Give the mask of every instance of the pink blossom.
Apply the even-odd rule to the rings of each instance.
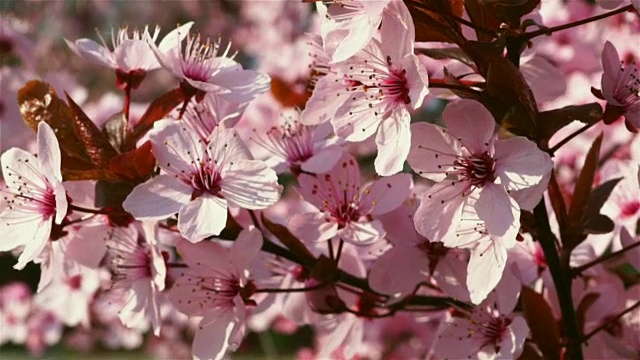
[[[601,212],[609,217],[613,220],[617,227],[625,226],[633,230],[640,219],[640,183],[637,176],[638,168],[638,164],[628,160],[612,159],[605,164],[601,170],[601,182],[605,182],[613,179],[622,178],[617,184],[609,197],[603,206]]]
[[[458,359],[462,358],[475,359],[515,359],[519,357],[523,350],[525,338],[529,335],[529,328],[525,320],[522,316],[513,313],[520,289],[520,285],[517,279],[510,274],[502,280],[497,289],[493,291],[489,297],[474,309],[468,317],[454,317],[442,325],[443,328],[434,347],[433,352],[436,358],[443,358]]]
[[[178,28],[177,31],[181,38],[186,34],[187,42],[183,51],[181,39],[180,45],[172,48],[166,52],[152,44],[152,49],[161,65],[181,80],[181,84],[188,95],[196,95],[197,100],[201,100],[206,93],[213,92],[233,102],[244,103],[249,101],[259,94],[268,90],[270,86],[270,79],[267,75],[251,70],[244,70],[240,64],[233,60],[234,55],[229,56],[230,43],[220,55],[221,45],[221,39],[211,42],[210,40],[202,41],[200,35],[187,34],[188,30]]]
[[[38,124],[38,132],[37,136],[38,158],[18,148],[13,148],[5,152],[0,159],[2,166],[2,173],[8,189],[8,194],[3,196],[9,208],[0,213],[0,233],[4,235],[0,243],[0,251],[7,251],[25,245],[14,269],[22,269],[29,262],[35,259],[44,249],[50,236],[52,227],[56,224],[60,224],[67,214],[68,203],[65,190],[62,184],[61,165],[61,156],[56,137],[50,126],[43,121]]]
[[[428,74],[413,52],[414,42],[414,26],[407,8],[401,1],[394,1],[389,4],[390,10],[383,22],[380,41],[374,39],[366,48],[349,60],[336,66],[336,73],[327,75],[319,81],[301,119],[304,124],[316,124],[330,119],[337,136],[351,142],[362,142],[377,132],[376,140],[378,155],[375,161],[376,173],[385,176],[394,174],[400,171],[408,154],[411,138],[409,109],[416,109],[420,107],[424,98],[428,93]]]
[[[190,103],[181,120],[189,125],[189,127],[199,135],[201,139],[206,140],[210,137],[214,129],[219,125],[228,128],[232,128],[240,119],[247,104],[241,104],[227,100],[213,93],[207,93],[201,102]]]
[[[104,39],[101,37],[102,46],[91,39],[79,39],[73,43],[66,40],[68,46],[80,56],[94,63],[116,70],[119,82],[131,81],[126,77],[133,76],[137,78],[131,85],[136,89],[147,72],[161,67],[150,45],[155,46],[160,29],[157,25],[152,36],[147,25],[142,31],[135,29],[131,35],[127,27],[120,28],[117,34],[112,33],[111,37],[113,50],[110,50]],[[186,35],[194,22],[188,22],[167,34],[158,45],[159,52],[165,53],[177,46]]]
[[[607,102],[607,106],[612,109],[616,109],[620,114],[625,116],[627,122],[636,128],[640,128],[640,79],[638,76],[638,67],[634,64],[628,64],[623,67],[616,49],[611,43],[606,41],[602,55],[602,63],[604,72],[601,79],[602,95]]]
[[[222,359],[227,350],[235,351],[244,336],[246,311],[245,307],[253,291],[252,284],[248,277],[248,269],[251,263],[258,254],[262,245],[262,235],[257,229],[252,228],[242,231],[229,250],[214,242],[202,242],[195,244],[184,241],[178,244],[178,251],[187,263],[188,269],[175,283],[169,293],[170,298],[178,310],[188,315],[201,317],[193,342],[193,355],[195,359]]]
[[[110,233],[108,244],[108,251],[109,267],[113,273],[112,284],[112,289],[120,289],[124,291],[125,302],[119,314],[119,318],[126,327],[133,327],[145,319],[150,320],[155,336],[160,335],[160,293],[165,287],[166,267],[164,257],[157,245],[155,237],[153,223],[142,223],[143,232],[139,234],[135,228],[114,228]]]
[[[371,1],[364,0],[346,1],[337,0],[330,4],[328,7],[321,2],[316,2],[318,11],[323,19],[321,26],[321,33],[324,39],[335,39],[336,47],[326,48],[325,49],[335,63],[341,62],[350,58],[367,45],[374,36],[382,21],[385,8],[391,0]]]
[[[357,163],[351,155],[345,153],[332,170],[325,174],[314,175],[302,174],[298,177],[301,193],[305,199],[316,207],[319,211],[302,214],[295,214],[289,222],[290,231],[304,241],[324,241],[336,237],[356,245],[363,245],[372,243],[384,237],[384,230],[379,220],[367,220],[368,215],[380,215],[397,208],[408,197],[412,183],[410,174],[399,174],[389,177],[380,179],[367,186],[361,186],[360,171]]]
[[[447,129],[427,123],[417,123],[412,126],[414,136],[408,162],[419,175],[438,182],[424,193],[423,199],[414,219],[416,227],[421,234],[434,241],[446,241],[445,239],[455,237],[461,224],[463,209],[471,197],[475,197],[474,208],[486,231],[496,240],[513,241],[519,228],[520,208],[524,205],[518,203],[511,193],[515,191],[535,191],[527,196],[527,205],[532,207],[541,197],[545,187],[541,183],[547,181],[553,164],[549,156],[537,148],[535,143],[523,137],[497,139],[494,133],[495,123],[490,113],[479,103],[473,100],[462,100],[448,106],[443,114]]]
[[[317,126],[309,125],[304,125],[299,122],[299,113],[295,113],[280,126],[273,126],[266,132],[266,136],[259,134],[258,130],[254,129],[254,137],[249,138],[272,155],[267,159],[267,163],[279,171],[285,165],[295,173],[302,171],[316,174],[328,172],[341,158],[342,150],[335,142],[327,138],[331,132],[331,126],[325,123]]]
[[[0,322],[3,326],[0,326],[0,346],[8,342],[16,344],[23,344],[26,340],[28,336],[28,328],[27,320],[32,309],[32,294],[26,284],[20,283],[12,283],[7,285],[0,287]]]
[[[234,130],[217,127],[207,141],[202,140],[197,134],[187,127],[174,120],[165,120],[156,123],[149,136],[153,147],[153,152],[163,173],[136,187],[123,203],[123,207],[135,217],[142,220],[158,220],[166,218],[175,213],[179,213],[178,228],[183,236],[193,242],[198,242],[209,236],[218,235],[226,225],[228,204],[247,209],[262,209],[274,204],[279,198],[282,186],[278,185],[276,173],[261,161],[253,160],[245,145]]]

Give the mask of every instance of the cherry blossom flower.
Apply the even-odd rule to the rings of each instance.
[[[200,35],[187,34],[189,30],[177,28],[181,38],[186,34],[187,44],[182,50],[182,39],[179,45],[166,52],[152,45],[152,49],[161,65],[181,80],[181,85],[188,95],[196,96],[196,100],[201,100],[206,93],[211,92],[215,93],[230,101],[241,103],[247,102],[270,88],[270,79],[267,75],[251,70],[244,70],[240,64],[233,60],[234,55],[229,56],[230,43],[220,55],[221,45],[221,39],[211,42],[210,40],[202,41]]]
[[[136,187],[123,203],[124,209],[140,220],[158,220],[166,218],[175,213],[179,213],[178,228],[183,236],[193,242],[198,242],[209,236],[218,235],[226,225],[228,204],[247,209],[263,209],[275,203],[279,198],[282,187],[278,185],[276,173],[261,161],[253,160],[245,145],[234,130],[216,127],[208,141],[204,141],[190,129],[174,120],[164,120],[156,123],[149,136],[158,165],[165,172]]]
[[[239,120],[247,104],[241,104],[229,101],[213,93],[207,93],[202,101],[197,103],[190,103],[185,112],[182,121],[187,124],[199,135],[202,140],[207,140],[211,135],[214,129],[218,126],[222,126],[226,128],[232,128]]]
[[[253,301],[249,298],[255,289],[248,277],[250,264],[258,254],[262,245],[262,236],[259,230],[252,227],[242,231],[231,247],[227,249],[214,242],[202,242],[195,244],[183,241],[178,244],[177,248],[187,264],[188,268],[176,281],[169,293],[170,298],[179,311],[190,316],[202,317],[196,330],[193,345],[193,355],[195,359],[222,359],[227,350],[235,351],[244,336],[245,328],[246,306]]]
[[[8,251],[24,244],[24,248],[14,268],[21,269],[29,262],[35,259],[44,249],[50,236],[53,224],[60,224],[67,214],[68,203],[66,193],[62,184],[61,165],[61,156],[56,137],[50,126],[44,122],[39,122],[38,127],[37,140],[38,158],[18,148],[13,148],[5,152],[0,159],[2,166],[2,173],[8,189],[8,194],[3,197],[9,207],[0,214],[0,231],[3,235],[0,245],[0,251]]]
[[[31,310],[32,304],[32,295],[27,285],[20,283],[13,283],[0,287],[0,322],[3,326],[0,326],[0,346],[8,342],[16,344],[21,344],[25,342],[28,336],[28,331],[27,320]]]
[[[529,335],[529,328],[525,320],[522,316],[513,313],[520,290],[520,285],[517,279],[507,272],[496,290],[492,292],[490,296],[473,310],[469,317],[453,317],[442,325],[443,328],[434,347],[433,352],[436,358],[449,359],[458,359],[462,358],[475,359],[515,359],[519,357],[523,350],[525,338]]]
[[[35,300],[36,304],[43,309],[51,311],[59,319],[65,324],[69,326],[75,326],[82,323],[83,325],[88,326],[90,321],[89,312],[89,305],[100,285],[100,270],[87,268],[79,265],[71,269],[67,273],[53,279],[49,285],[41,292],[36,295]]]
[[[374,36],[382,21],[383,12],[391,0],[370,1],[364,0],[335,0],[327,6],[321,2],[316,2],[318,11],[323,20],[321,27],[321,32],[323,39],[335,39],[333,43],[338,46],[325,49],[332,59],[334,63],[342,62],[348,59],[364,48]]]
[[[431,275],[445,293],[452,295],[460,292],[453,290],[447,280],[458,276],[461,268],[464,269],[466,259],[459,254],[460,250],[447,249],[442,242],[432,242],[417,233],[413,224],[413,215],[419,203],[411,197],[405,204],[395,210],[379,216],[380,220],[387,231],[386,238],[393,246],[376,259],[372,265],[368,279],[372,289],[384,294],[402,296],[411,295],[420,283],[428,282]]]
[[[327,80],[319,82],[308,104],[309,109],[301,121],[306,124],[316,124],[326,119],[330,119],[336,135],[350,142],[359,142],[365,140],[377,132],[376,140],[378,155],[375,161],[376,173],[385,176],[394,174],[400,171],[409,152],[411,134],[409,126],[410,120],[409,109],[419,108],[428,92],[428,74],[413,52],[415,31],[411,17],[405,5],[398,1],[392,1],[385,16],[381,32],[381,41],[375,39],[363,50],[347,61],[337,66],[337,75],[325,76]]]
[[[68,46],[76,53],[83,58],[102,66],[116,70],[119,84],[129,82],[133,89],[138,87],[148,71],[152,71],[161,67],[149,44],[155,45],[159,35],[160,29],[157,25],[152,35],[149,31],[148,25],[143,30],[135,29],[131,35],[128,28],[120,28],[116,34],[112,33],[111,37],[113,50],[112,51],[101,36],[102,45],[90,39],[78,39],[73,43],[66,40]],[[160,52],[165,53],[179,44],[186,35],[194,23],[188,22],[167,34],[161,41],[158,47]]]
[[[249,138],[272,155],[266,161],[269,166],[278,170],[283,170],[284,164],[295,173],[302,171],[317,174],[327,172],[332,169],[342,156],[342,149],[327,137],[331,132],[331,127],[328,123],[315,126],[302,125],[299,121],[299,113],[297,112],[279,126],[273,126],[266,132],[266,136],[262,136],[254,128],[254,137]]]
[[[414,219],[416,227],[421,234],[434,241],[443,241],[454,236],[462,222],[462,212],[471,197],[477,198],[474,207],[478,217],[484,224],[486,230],[494,240],[512,242],[519,228],[520,206],[509,192],[534,190],[534,195],[529,194],[527,203],[534,203],[541,198],[545,187],[537,185],[547,180],[553,164],[549,156],[537,148],[536,144],[523,137],[497,139],[494,133],[495,123],[490,113],[479,103],[473,100],[462,100],[448,105],[443,115],[447,129],[427,123],[417,123],[412,126],[414,136],[408,162],[419,175],[438,182],[424,193],[422,201]]]
[[[338,163],[328,173],[315,176],[302,173],[298,178],[300,186],[299,190],[305,199],[316,207],[319,211],[302,214],[295,214],[289,222],[290,231],[302,240],[310,242],[327,240],[336,237],[356,245],[363,245],[372,243],[382,238],[385,232],[379,220],[369,221],[367,216],[384,214],[400,206],[408,196],[412,185],[411,176],[407,174],[399,174],[389,177],[380,179],[367,186],[361,186],[360,172],[357,163],[351,155],[345,153]]]
[[[640,219],[640,181],[637,176],[638,165],[632,161],[626,160],[611,159],[601,168],[601,182],[605,182],[613,179],[622,178],[615,187],[607,200],[603,206],[601,212],[613,220],[617,228],[625,226],[633,230]]]
[[[634,64],[628,64],[623,67],[616,49],[608,40],[605,44],[602,56],[603,72],[601,83],[602,89],[601,94],[607,102],[607,108],[618,116],[613,116],[611,120],[615,120],[619,115],[625,115],[627,125],[632,125],[632,129],[640,128],[640,79],[638,75],[638,67]]]
[[[119,317],[123,324],[128,327],[135,326],[145,319],[150,320],[155,336],[160,335],[160,292],[164,290],[166,273],[165,259],[157,245],[155,237],[153,223],[142,223],[143,232],[139,234],[135,228],[115,228],[109,233],[108,250],[109,266],[113,273],[112,284],[112,290],[121,289],[124,293],[125,303],[119,313]]]

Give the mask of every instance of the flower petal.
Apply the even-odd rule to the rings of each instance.
[[[520,210],[515,200],[510,197],[504,187],[491,183],[487,183],[480,192],[478,200],[474,206],[478,216],[485,224],[487,230],[491,236],[505,247],[510,248],[514,246],[520,223]]]
[[[424,193],[420,204],[414,216],[414,223],[418,232],[432,241],[442,241],[447,237],[454,233],[460,223],[464,204],[466,200],[461,194],[466,189],[467,185],[462,182],[457,182],[452,185],[448,181],[434,185]]]
[[[337,232],[338,224],[333,221],[328,221],[327,217],[322,213],[318,212],[312,213],[294,214],[288,224],[289,229],[293,235],[306,242],[316,242],[325,241],[335,236]]]
[[[235,241],[234,241],[229,253],[230,258],[239,274],[246,276],[245,272],[249,269],[252,261],[256,258],[260,251],[263,243],[263,239],[261,231],[251,225],[248,229],[242,230]]]
[[[123,208],[137,219],[142,220],[160,220],[178,212],[183,205],[189,202],[193,191],[191,187],[184,184],[170,175],[159,175],[135,187],[127,197],[123,203]]]
[[[231,335],[233,330],[236,325],[234,313],[232,307],[219,307],[207,312],[200,322],[196,330],[193,342],[192,349],[194,359],[199,360],[219,360],[223,358],[228,348]]]
[[[392,114],[392,116],[382,121],[379,128],[376,138],[378,153],[374,163],[376,172],[382,176],[389,176],[401,171],[407,158],[411,146],[410,115],[405,108],[400,108]]]
[[[44,176],[51,180],[62,181],[61,166],[61,154],[57,138],[56,138],[55,134],[49,125],[42,120],[38,125],[37,137],[38,159],[40,165],[40,169],[43,173]]]
[[[524,137],[515,137],[507,139],[495,141],[495,173],[501,180],[503,186],[510,190],[520,190],[531,187],[540,183],[543,179],[549,175],[553,167],[553,163],[549,155],[538,148],[536,144]]]
[[[468,268],[467,285],[471,300],[475,305],[480,304],[501,280],[507,259],[507,251],[503,246],[489,238],[484,241],[480,242],[476,248],[472,250]]]
[[[262,161],[254,160],[241,160],[239,161],[234,161],[230,169],[223,173],[220,184],[222,196],[230,202],[228,203],[247,209],[263,209],[275,203],[279,200],[282,188],[277,182],[277,176],[274,170],[266,166]]]
[[[411,148],[407,160],[414,171],[419,175],[437,182],[444,180],[447,176],[446,172],[452,169],[456,156],[461,155],[460,143],[454,138],[447,133],[446,129],[426,122],[419,122],[411,125]]]
[[[373,215],[380,215],[391,211],[401,206],[410,195],[413,183],[411,174],[403,173],[376,180],[373,184],[364,190],[361,199],[361,203],[362,211],[371,213]],[[371,206],[371,210],[368,210],[368,206]]]
[[[210,236],[219,235],[221,231],[225,228],[227,220],[227,200],[209,194],[205,194],[200,197],[187,203],[179,209],[178,226],[181,234],[188,240],[195,243],[201,241]]]
[[[451,103],[446,107],[442,115],[450,135],[456,138],[474,155],[480,155],[488,151],[492,141],[496,124],[492,115],[482,104],[474,100],[465,99]]]

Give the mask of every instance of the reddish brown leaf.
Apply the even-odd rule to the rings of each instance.
[[[25,122],[32,130],[36,131],[39,122],[43,121],[50,125],[55,132],[60,145],[61,150],[69,156],[89,161],[89,159],[80,140],[76,134],[73,125],[73,113],[69,107],[58,97],[54,89],[47,83],[36,80],[32,80],[19,90],[17,98],[21,116]]]
[[[143,145],[136,149],[116,156],[111,161],[109,165],[109,169],[122,180],[134,183],[139,183],[145,180],[153,172],[156,162],[154,157],[151,151],[152,147],[151,143],[147,140]]]
[[[275,76],[271,78],[271,93],[278,102],[284,107],[293,107],[304,108],[308,99],[311,95],[310,92],[305,91],[304,93],[301,93],[292,89],[292,86],[280,78]]]
[[[451,17],[461,17],[463,10],[463,2],[459,0],[430,0],[428,1],[408,1],[406,4],[414,20],[416,32],[416,41],[426,42],[430,41],[437,42],[441,42],[458,43],[462,41],[460,24]]]
[[[568,213],[568,221],[571,226],[575,226],[579,224],[583,215],[587,209],[587,205],[592,189],[599,159],[601,144],[602,144],[603,134],[601,133],[594,141],[587,155],[581,172],[577,181],[573,195],[572,194],[571,202]]]
[[[465,8],[473,24],[475,24],[481,28],[496,31],[500,28],[501,21],[497,18],[493,12],[488,9],[484,1],[480,0],[466,0],[464,3]],[[476,31],[477,39],[483,42],[488,42],[492,40],[492,36],[481,31]]]
[[[527,287],[522,287],[521,298],[525,317],[531,331],[532,338],[543,354],[545,359],[550,360],[561,360],[560,350],[562,350],[560,329],[549,305],[542,295]]]
[[[540,144],[547,145],[549,139],[559,130],[575,120],[577,120],[585,124],[592,124],[601,120],[603,116],[603,111],[601,106],[597,102],[588,104],[573,106],[569,106],[539,113],[537,119],[538,126],[537,135]]]
[[[555,176],[555,170],[552,170],[548,188],[549,196],[553,209],[556,215],[557,220],[561,233],[565,232],[567,228],[567,212],[566,205],[564,201],[564,196]]]
[[[73,126],[76,134],[83,144],[91,162],[99,169],[107,169],[109,165],[109,161],[118,154],[101,131],[95,124],[72,99],[68,94],[65,94],[67,98],[68,104],[73,114]]]
[[[135,126],[132,136],[128,139],[127,144],[132,147],[139,138],[151,128],[156,121],[163,118],[179,105],[185,101],[185,95],[181,88],[173,89],[154,100],[149,106],[138,122]]]

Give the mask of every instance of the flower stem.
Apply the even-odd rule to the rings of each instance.
[[[538,36],[543,35],[550,35],[556,32],[575,27],[595,21],[599,20],[622,13],[633,9],[633,5],[629,5],[600,15],[599,15],[580,20],[557,26],[538,30],[531,32],[522,34],[522,39],[526,41]]]
[[[583,342],[585,342],[596,334],[600,331],[604,329],[608,326],[621,318],[628,313],[639,307],[640,307],[640,300],[634,304],[612,318],[609,319],[605,322],[600,325],[596,328],[591,331],[583,337]]]
[[[577,325],[575,310],[573,305],[570,269],[566,255],[561,262],[556,245],[556,241],[555,237],[551,231],[545,203],[543,198],[534,209],[534,214],[538,231],[538,240],[541,246],[551,274],[555,287],[563,320],[564,332],[567,342],[567,353],[564,359],[579,360],[583,360],[580,332]]]
[[[552,155],[560,148],[577,136],[586,131],[599,122],[594,122],[592,123],[587,124],[574,132],[563,139],[550,149],[549,148],[549,153]]]
[[[255,293],[283,293],[304,292],[316,290],[323,287],[328,285],[324,283],[320,283],[315,285],[301,288],[260,288],[255,290]]]
[[[111,212],[105,209],[90,209],[70,204],[69,207],[71,210],[81,212],[93,214],[101,214],[105,215],[110,213]]]
[[[572,274],[574,277],[577,276],[586,270],[596,265],[618,256],[628,251],[640,246],[640,240],[631,245],[614,252],[608,254],[600,257],[580,266],[576,268],[572,269]]]
[[[430,81],[429,86],[429,88],[440,88],[453,90],[467,92],[476,95],[480,95],[482,92],[469,87],[464,86],[460,85],[444,83],[436,82],[435,83]]]

